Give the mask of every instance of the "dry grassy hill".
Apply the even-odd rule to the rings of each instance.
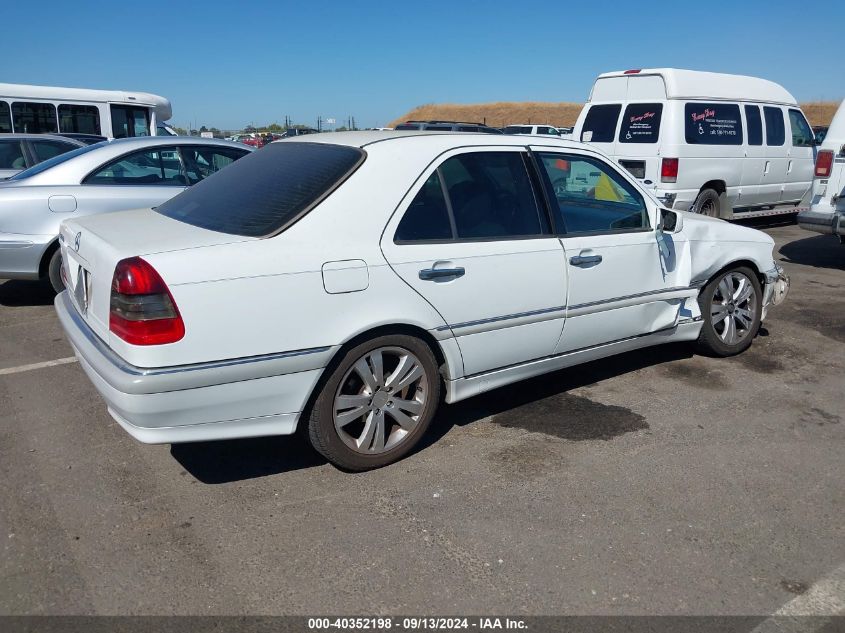
[[[417,107],[390,123],[391,127],[408,120],[441,120],[483,122],[494,127],[502,127],[509,124],[524,123],[550,124],[556,126],[573,126],[581,109],[583,104],[560,102],[498,102],[483,104],[428,104]],[[812,125],[828,125],[832,118],[839,104],[835,102],[812,102],[802,104],[802,108]]]

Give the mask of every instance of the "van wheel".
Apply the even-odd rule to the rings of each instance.
[[[698,300],[702,315],[703,325],[696,347],[699,352],[709,355],[724,357],[741,353],[749,347],[760,326],[762,310],[762,291],[758,278],[749,267],[739,267],[721,273],[709,282],[700,294]]]
[[[65,289],[65,286],[61,274],[62,261],[61,250],[57,248],[53,253],[50,259],[48,267],[48,277],[50,284],[57,294],[61,292]]]
[[[366,341],[349,350],[343,357],[323,386],[312,407],[308,425],[308,434],[312,446],[335,466],[351,471],[363,471],[387,465],[408,454],[427,431],[440,401],[440,378],[435,357],[429,346],[418,338],[405,335],[386,335]]]
[[[691,211],[695,213],[701,214],[706,216],[720,218],[720,196],[714,189],[704,189],[699,194],[692,206]]]

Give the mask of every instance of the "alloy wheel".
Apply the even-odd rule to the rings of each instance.
[[[725,344],[735,346],[751,334],[751,329],[755,319],[758,298],[751,280],[744,273],[733,271],[726,274],[719,282],[713,295],[711,306],[711,322],[716,333]]]
[[[334,399],[333,411],[335,428],[342,441],[354,451],[367,454],[378,454],[391,450],[403,442],[417,426],[427,405],[429,391],[429,379],[422,363],[412,352],[401,347],[380,347],[365,354],[352,365],[341,381]]]

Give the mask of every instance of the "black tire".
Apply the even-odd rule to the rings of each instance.
[[[717,218],[721,217],[721,204],[720,195],[715,190],[707,188],[701,191],[697,197],[690,210],[695,213]]]
[[[66,289],[61,274],[62,262],[61,250],[57,248],[52,254],[48,264],[48,273],[47,277],[50,284],[57,294]]]
[[[346,352],[322,384],[311,408],[307,423],[309,440],[314,449],[337,467],[350,471],[363,471],[381,467],[397,461],[414,449],[429,427],[440,402],[441,382],[436,359],[430,347],[423,341],[412,336],[397,334],[381,336],[360,343]],[[410,399],[424,386],[424,403],[413,428],[392,448],[376,453],[362,452],[349,447],[335,426],[335,398],[339,395],[342,381],[345,394],[349,394],[350,383],[360,376],[352,370],[358,361],[363,359],[367,367],[371,366],[367,360],[368,354],[384,348],[386,357],[398,350],[409,352],[417,359],[424,373],[425,383],[421,377],[406,387],[415,394],[405,393],[398,397]],[[388,416],[388,409],[384,408],[385,435],[389,440],[384,442],[387,447],[394,431],[401,433],[400,426]],[[392,371],[385,360],[383,387],[379,391],[385,389]],[[370,397],[371,408],[375,399],[359,391],[351,397]],[[366,413],[353,424],[366,425]]]
[[[762,292],[760,283],[755,272],[748,267],[742,266],[720,272],[707,284],[700,294],[698,300],[702,316],[703,326],[696,344],[697,351],[706,355],[725,357],[736,355],[748,349],[757,333],[761,324],[762,304]],[[754,300],[753,306],[746,302],[738,301],[725,304],[725,316],[720,319],[722,313],[720,304],[723,304],[724,287],[719,287],[727,278],[729,287],[738,289],[737,278],[742,276],[750,283]],[[731,319],[737,334],[743,333],[736,342],[728,341],[731,332],[725,333]],[[751,317],[746,325],[742,325],[740,311],[750,313]]]

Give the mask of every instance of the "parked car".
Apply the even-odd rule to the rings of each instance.
[[[108,137],[93,134],[73,133],[58,133],[57,136],[63,137],[79,141],[86,145],[90,145],[108,140]]]
[[[798,213],[798,223],[802,228],[819,233],[837,235],[841,243],[845,244],[845,100],[840,105],[818,150],[815,166],[811,206],[809,210]]]
[[[669,207],[727,219],[755,214],[781,206],[786,212],[798,206],[811,186],[814,156],[814,137],[809,124],[793,96],[779,84],[758,78],[675,69],[645,69],[601,74],[596,81],[576,124],[574,137],[604,150],[644,183],[655,187],[655,194]]]
[[[486,125],[482,123],[443,121],[431,120],[433,121],[409,121],[395,126],[394,130],[401,131],[420,130],[433,131],[478,132],[492,134],[502,134],[501,130]]]
[[[80,147],[50,159],[19,173],[0,185],[0,279],[48,279],[57,292],[63,288],[58,238],[60,222],[66,218],[135,208],[156,206],[251,151],[244,146],[228,142],[187,137],[162,137],[157,136],[122,139]]]
[[[671,341],[694,341],[704,352],[727,357],[749,347],[770,305],[783,299],[789,282],[772,257],[773,239],[753,229],[659,207],[636,180],[597,150],[582,144],[544,138],[529,154],[524,137],[346,132],[273,143],[155,208],[64,220],[60,238],[69,290],[55,299],[59,318],[84,368],[120,425],[141,442],[164,443],[292,433],[302,424],[316,450],[344,469],[361,470],[385,465],[407,454],[425,434],[445,389],[445,402],[455,402],[522,379],[624,351]]]
[[[520,124],[515,124],[504,127],[501,131],[505,134],[530,135],[548,135],[560,137],[562,133],[560,129],[554,126],[548,125]],[[571,128],[569,130],[571,134]]]
[[[244,135],[237,141],[239,142],[257,149],[263,147],[265,143],[264,142],[263,138],[258,135]]]
[[[282,135],[283,138],[288,138],[310,134],[314,134],[319,132],[318,130],[311,128],[288,128]]]
[[[53,157],[86,145],[82,142],[54,135],[40,134],[0,134],[0,181],[7,179],[25,169]]]

